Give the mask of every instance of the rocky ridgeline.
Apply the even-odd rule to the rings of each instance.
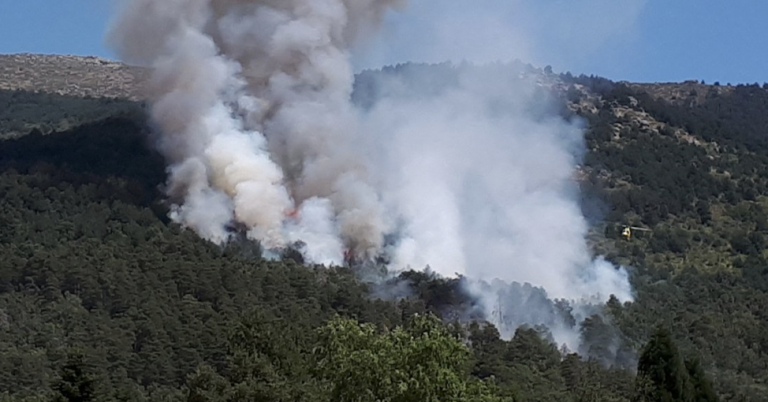
[[[137,100],[145,99],[144,83],[148,80],[150,72],[147,68],[131,66],[122,63],[91,56],[85,57],[75,56],[28,54],[0,55],[0,90],[24,90],[82,97],[104,97]],[[524,74],[539,85],[561,95],[570,109],[579,113],[597,113],[604,101],[600,97],[582,85],[564,82],[559,75],[540,69],[533,69]],[[661,98],[668,102],[692,105],[704,101],[713,90],[719,95],[732,91],[733,87],[705,85],[696,81],[688,81],[680,83],[638,84],[622,82],[628,86],[646,91],[654,97]],[[667,126],[634,105],[624,106],[616,104],[611,107],[615,115],[622,121],[614,127],[616,140],[621,141],[621,130],[631,125],[640,127],[644,131],[660,133]],[[674,133],[681,139],[701,146],[700,141],[679,128],[673,128]]]
[[[620,82],[634,89],[644,91],[655,98],[660,99],[672,104],[692,107],[705,102],[708,97],[726,95],[732,92],[735,87],[731,85],[709,85],[693,80],[688,81],[664,83],[646,83],[642,84],[626,82]]]
[[[26,54],[14,54],[12,55],[0,55],[0,90],[21,90],[52,93],[69,96],[123,98],[138,100],[142,98],[142,85],[148,78],[149,71],[144,68],[130,66],[117,62],[96,57]]]

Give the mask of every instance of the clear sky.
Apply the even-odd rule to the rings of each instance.
[[[386,39],[380,42],[380,49],[395,48],[399,51],[381,51],[361,64],[389,63],[422,58],[416,61],[436,61],[446,57],[458,58],[464,49],[469,53],[482,49],[495,55],[507,53],[537,64],[551,64],[555,70],[600,75],[616,80],[644,81],[678,81],[688,79],[737,83],[768,82],[768,0],[473,0],[462,10],[462,0],[411,0],[411,9],[387,22]],[[116,58],[104,45],[103,38],[115,0],[0,0],[0,53],[16,53],[23,52],[92,55]],[[412,37],[433,38],[421,30],[432,22],[434,32],[450,31],[453,39],[458,29],[473,18],[469,14],[476,16],[476,22],[459,43],[451,42],[450,47],[427,46]],[[437,49],[428,58],[424,52],[425,48]],[[488,28],[486,37],[477,31],[483,26]],[[408,48],[407,43],[420,43],[419,47]],[[478,40],[495,46],[478,46]]]

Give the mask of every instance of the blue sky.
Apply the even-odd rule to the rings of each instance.
[[[411,8],[403,14],[389,19],[385,28],[386,36],[374,46],[375,52],[358,64],[366,66],[410,60],[427,61],[463,57],[485,59],[499,55],[531,61],[539,65],[551,64],[555,70],[600,75],[617,80],[644,81],[678,81],[688,79],[737,83],[768,82],[768,25],[763,21],[768,12],[768,1],[756,0],[705,1],[699,0],[472,0],[462,9],[462,0],[412,0]],[[0,53],[24,52],[93,55],[116,58],[104,45],[103,35],[109,21],[113,0],[0,0]],[[451,42],[444,47],[431,46],[439,34],[451,36]],[[471,25],[467,33],[457,33],[459,26]],[[482,35],[482,27],[487,28],[487,35]],[[425,49],[434,49],[430,55]]]

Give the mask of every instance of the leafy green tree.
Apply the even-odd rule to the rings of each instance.
[[[227,379],[220,375],[211,367],[207,365],[201,365],[195,372],[189,376],[187,386],[189,390],[188,393],[187,402],[225,402],[230,400],[232,389],[231,383]]]
[[[440,322],[433,316],[415,315],[407,327],[398,327],[386,334],[378,334],[374,325],[360,324],[354,320],[335,318],[320,330],[320,344],[316,350],[317,374],[329,382],[331,400],[342,402],[352,401],[359,402],[377,401],[406,402],[493,401],[500,400],[495,394],[491,385],[468,377],[469,350],[457,339],[450,336]]]
[[[233,384],[231,401],[248,400],[263,400],[292,402],[322,400],[322,393],[316,381],[312,378],[306,356],[310,354],[312,330],[290,318],[278,319],[261,312],[256,312],[245,315],[230,333],[229,342],[229,377]]]

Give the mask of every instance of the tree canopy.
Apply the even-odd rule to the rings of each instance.
[[[506,340],[493,325],[458,313],[473,307],[459,279],[438,278],[423,272],[403,272],[394,280],[410,289],[406,298],[383,300],[349,268],[306,266],[291,258],[273,262],[261,259],[259,244],[239,239],[220,249],[170,222],[158,186],[165,181],[164,161],[151,148],[137,104],[0,91],[9,106],[0,122],[0,134],[13,138],[0,141],[0,378],[0,401],[220,401],[243,400],[288,401],[499,401],[768,401],[768,136],[768,90],[755,86],[681,88],[670,97],[668,87],[635,86],[595,77],[549,76],[561,80],[563,100],[595,105],[573,111],[588,122],[582,185],[583,209],[595,226],[589,238],[596,251],[631,269],[636,301],[624,304],[612,300],[598,312],[580,318],[582,349],[565,351],[545,336],[547,329],[522,327]],[[376,74],[410,76],[429,92],[456,81],[451,65],[401,65],[382,72],[368,71],[359,77],[354,98],[363,105],[378,95]],[[627,225],[649,228],[628,241],[619,234]]]

